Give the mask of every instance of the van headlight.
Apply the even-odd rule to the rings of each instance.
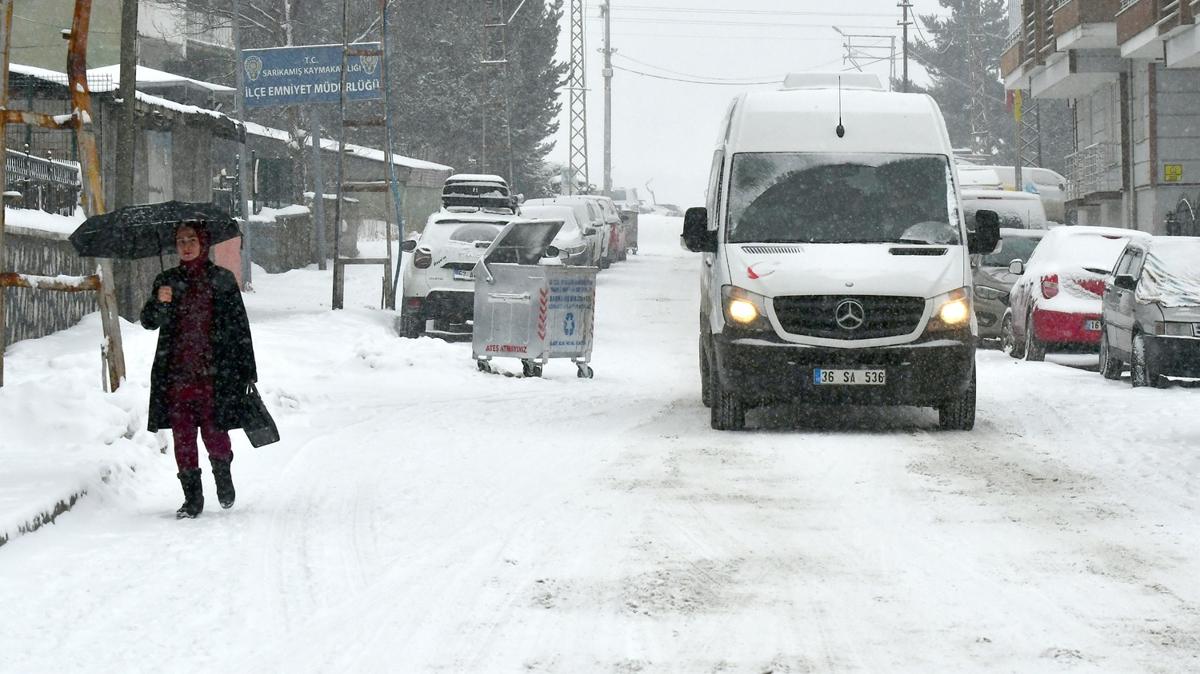
[[[972,317],[973,307],[969,288],[961,288],[936,297],[932,301],[934,310],[927,327],[927,331],[946,331],[961,330],[969,326]]]
[[[722,287],[724,314],[727,323],[741,329],[749,330],[766,331],[771,329],[766,310],[767,298],[760,295],[735,286],[726,286]]]

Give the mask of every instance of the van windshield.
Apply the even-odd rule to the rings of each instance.
[[[739,153],[733,156],[727,239],[731,242],[850,243],[885,242],[953,245],[960,242],[957,204],[952,186],[951,166],[946,156],[902,154]]]

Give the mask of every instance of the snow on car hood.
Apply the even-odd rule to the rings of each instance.
[[[1200,306],[1200,241],[1186,240],[1175,240],[1166,245],[1154,244],[1149,250],[1135,295],[1139,302],[1156,303],[1166,307]]]
[[[731,281],[736,285],[768,297],[802,294],[813,295],[853,294],[910,296],[928,298],[965,286],[966,254],[962,246],[918,246],[878,243],[844,244],[731,244],[726,247]]]

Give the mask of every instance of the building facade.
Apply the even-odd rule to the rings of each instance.
[[[1195,20],[1200,0],[1014,0],[1011,6],[1012,32],[1000,65],[1006,88],[1034,98],[1069,99],[1074,110],[1075,150],[1068,158],[1068,209],[1075,211],[1077,223],[1133,227],[1158,234],[1176,229],[1180,209],[1196,203],[1200,193],[1200,37]]]

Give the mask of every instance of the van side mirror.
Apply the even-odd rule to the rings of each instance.
[[[681,240],[688,251],[713,253],[717,252],[717,239],[716,232],[708,230],[708,218],[707,209],[703,207],[694,207],[688,209],[685,214]]]
[[[1124,274],[1114,276],[1113,285],[1124,290],[1135,290],[1137,282],[1135,278],[1132,275]]]
[[[972,254],[989,254],[994,253],[1000,241],[1000,221],[999,214],[994,211],[980,209],[975,216],[975,230],[968,233],[968,252]]]
[[[402,242],[400,246],[401,252],[410,252],[414,251],[417,245],[417,239],[409,239]]]
[[[1025,264],[1019,259],[1014,259],[1009,263],[1008,269],[1011,274],[1019,276],[1023,275],[1025,271]]]

